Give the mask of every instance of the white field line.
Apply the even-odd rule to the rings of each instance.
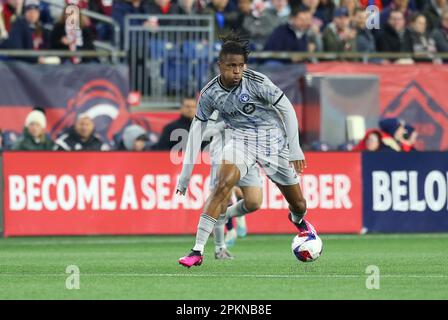
[[[80,273],[80,277],[139,277],[184,278],[192,277],[195,278],[219,278],[223,277],[230,278],[275,278],[292,279],[297,278],[301,279],[306,278],[333,278],[337,279],[352,278],[366,278],[365,274],[354,275],[322,274],[307,274],[297,275],[293,274],[289,275],[285,274],[278,275],[270,274],[262,274],[258,275],[254,274],[206,274],[178,273],[180,274],[172,273]],[[0,273],[0,277],[67,277],[67,274],[61,273],[38,273],[34,274],[14,273]],[[391,278],[404,279],[408,278],[429,279],[433,278],[440,279],[448,278],[448,275],[417,275],[413,274],[405,275],[381,274],[380,278]]]

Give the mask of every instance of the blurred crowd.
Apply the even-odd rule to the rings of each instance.
[[[128,151],[156,151],[185,150],[187,138],[191,123],[196,113],[196,100],[192,98],[185,98],[181,104],[179,117],[165,126],[160,135],[149,132],[137,124],[130,124],[113,137],[112,141],[104,141],[95,130],[95,121],[87,113],[79,114],[71,127],[66,128],[59,133],[53,141],[48,132],[45,110],[39,107],[35,108],[26,116],[22,135],[18,137],[12,137],[2,132],[0,127],[0,150],[45,151],[107,151],[111,150]],[[360,141],[349,142],[335,148],[323,142],[319,142],[303,146],[303,150],[320,151],[363,151],[372,152],[381,151],[404,152],[416,151],[416,145],[418,134],[413,126],[398,118],[384,118],[379,121],[379,128],[369,129]],[[204,149],[207,143],[203,143]]]
[[[10,131],[2,132],[0,127],[0,151],[5,150],[38,151],[107,151],[111,150],[130,151],[166,151],[171,150],[175,145],[179,149],[184,150],[186,146],[186,140],[191,123],[196,113],[196,102],[195,98],[185,98],[182,102],[178,118],[165,126],[160,135],[154,134],[138,124],[129,124],[118,133],[109,141],[105,141],[96,131],[96,125],[94,120],[88,113],[83,113],[79,114],[73,124],[59,132],[53,140],[48,132],[47,119],[44,108],[36,107],[26,116],[22,134],[18,136]],[[171,135],[178,130],[176,135]]]
[[[416,144],[418,136],[418,133],[414,126],[405,122],[404,120],[397,118],[384,118],[379,121],[379,129],[371,129],[367,131],[363,139],[354,147],[353,151],[367,151],[371,152],[382,151],[386,151],[407,152],[416,151]]]
[[[379,120],[378,128],[372,128],[367,130],[363,138],[359,141],[350,141],[337,146],[332,146],[325,142],[317,141],[309,145],[305,145],[303,149],[310,151],[350,151],[373,152],[387,151],[392,152],[407,152],[418,151],[417,144],[418,132],[414,126],[398,118],[383,118]]]
[[[412,52],[421,55],[423,60],[430,58],[435,52],[448,52],[448,0],[47,0],[53,3],[66,4],[75,4],[80,7],[112,18],[122,27],[126,15],[135,13],[160,15],[169,14],[209,14],[214,17],[216,36],[231,30],[235,30],[250,38],[254,50],[311,52]],[[64,50],[94,50],[94,39],[112,41],[112,31],[109,25],[93,20],[81,14],[79,21],[80,29],[76,34],[67,29],[65,11],[44,1],[34,0],[0,0],[0,48],[35,50],[47,49]],[[371,20],[365,8],[370,5],[375,5],[378,9],[377,21]],[[150,19],[141,23],[150,26],[157,25],[157,21]],[[75,63],[82,62],[79,58],[66,60]],[[373,28],[366,28],[367,18],[369,23]]]

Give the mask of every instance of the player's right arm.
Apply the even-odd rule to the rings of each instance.
[[[191,124],[188,137],[187,144],[184,156],[182,171],[176,188],[176,193],[179,194],[185,195],[198,154],[200,151],[208,121],[214,109],[206,95],[202,94],[198,102],[198,106],[196,115]]]

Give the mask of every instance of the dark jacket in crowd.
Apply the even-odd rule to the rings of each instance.
[[[388,24],[384,28],[384,30],[379,36],[377,40],[377,50],[381,52],[412,52],[413,48],[411,36],[410,32],[407,28],[404,32],[402,37],[400,38],[399,34]]]
[[[337,29],[334,23],[330,23],[325,29],[322,34],[322,38],[324,49],[324,51],[331,52],[339,52],[356,51],[356,38],[351,39],[347,40],[341,38]]]
[[[441,21],[441,17],[437,11],[437,9],[434,3],[430,0],[429,0],[425,8],[422,13],[426,18],[427,22],[427,31],[431,31],[435,28],[439,27]]]
[[[268,39],[265,45],[265,51],[285,51],[308,52],[308,44],[310,41],[310,37],[308,32],[303,33],[303,34],[299,39],[296,34],[296,33],[289,24],[283,24],[276,28]]]
[[[56,23],[50,35],[50,49],[57,50],[64,50],[69,51],[70,47],[62,43],[62,38],[67,36],[65,27],[65,23]],[[77,46],[77,50],[95,50],[94,42],[94,37],[92,31],[88,28],[85,27],[81,29],[82,35],[82,46],[78,47]],[[85,62],[96,62],[99,61],[95,58],[83,58],[82,61]]]
[[[333,1],[330,1],[326,4],[320,3],[317,8],[316,12],[315,13],[315,17],[316,17],[323,21],[323,25],[321,29],[322,30],[324,29],[326,25],[330,23],[333,19],[333,14],[336,7],[336,6]]]
[[[130,2],[123,0],[116,0],[113,2],[112,13],[112,17],[120,26],[122,31],[124,28],[124,20],[126,15],[133,14],[146,14],[150,13],[149,8],[149,1],[145,0],[142,0],[139,7],[134,7]],[[142,24],[143,22],[145,20],[142,20]]]
[[[159,140],[152,148],[154,150],[172,150],[170,149],[181,141],[170,141],[170,137],[172,132],[177,129],[183,129],[187,132],[189,131],[192,121],[193,120],[183,116],[180,116],[180,118],[166,125],[163,130]],[[187,140],[186,142],[186,137],[183,137],[182,143],[183,143],[182,147],[185,151]]]
[[[436,45],[436,48],[438,52],[448,52],[448,29],[442,28],[437,28],[432,31],[431,36],[434,40]]]
[[[375,52],[376,50],[376,45],[374,36],[370,30],[365,28],[361,29],[359,28],[357,29],[356,42],[356,51],[361,52]]]
[[[23,132],[23,136],[13,144],[12,150],[33,151],[53,150],[54,143],[48,135],[44,135],[42,139],[37,140],[31,136],[27,128],[25,128]]]
[[[29,25],[27,21],[23,17],[19,17],[14,22],[11,27],[11,31],[9,37],[4,46],[9,49],[15,49],[32,50],[47,49],[49,42],[49,35],[48,31],[41,27],[39,32],[33,27]],[[36,62],[38,58],[22,58],[21,60],[32,62]]]
[[[55,146],[54,150],[63,151],[79,151],[83,150],[92,151],[105,151],[109,149],[107,144],[103,143],[97,135],[94,132],[87,141],[83,142],[80,137],[76,132],[73,127],[64,133],[57,138],[55,142]]]

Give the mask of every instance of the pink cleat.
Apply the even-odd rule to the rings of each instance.
[[[201,251],[196,251],[192,250],[190,254],[179,259],[179,264],[189,268],[193,266],[199,266],[202,264],[203,260],[203,255],[199,252]]]
[[[299,237],[311,235],[317,235],[317,233],[315,229],[309,222],[304,219],[299,223],[297,223],[293,222],[292,217],[290,212],[288,217],[291,222],[295,225],[299,232]]]

